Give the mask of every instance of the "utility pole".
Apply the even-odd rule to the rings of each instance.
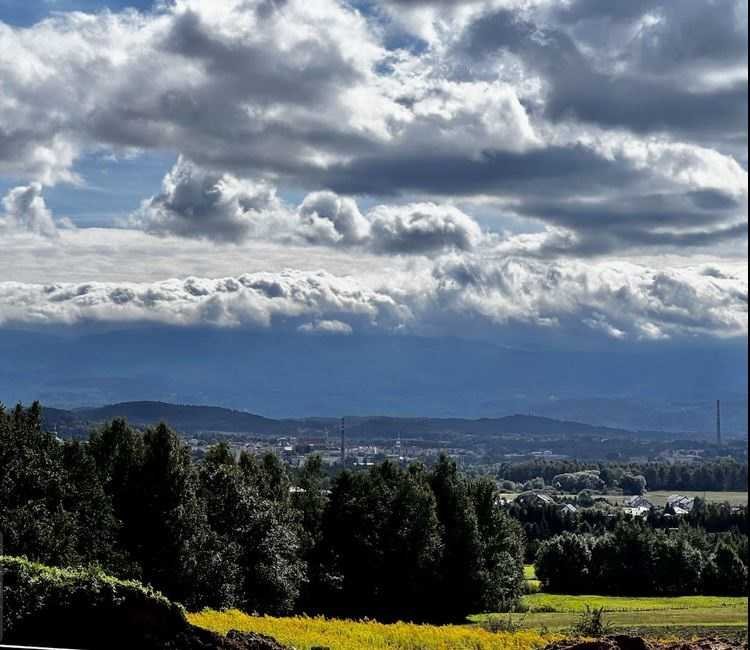
[[[345,461],[345,420],[342,416],[340,423],[340,461],[343,467]]]
[[[720,407],[720,400],[716,400],[716,437],[717,445],[722,445],[721,434],[721,430]]]

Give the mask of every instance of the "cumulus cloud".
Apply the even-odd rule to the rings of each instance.
[[[616,339],[654,339],[685,336],[739,336],[747,333],[747,280],[704,274],[702,268],[649,268],[630,263],[582,263],[574,261],[551,264],[510,257],[489,262],[472,254],[452,253],[421,270],[413,270],[411,279],[398,286],[366,276],[337,276],[324,272],[285,271],[274,273],[253,273],[218,279],[196,278],[140,283],[103,282],[39,284],[0,282],[0,323],[74,323],[84,321],[127,322],[140,321],[187,325],[203,324],[253,327],[292,326],[305,333],[347,333],[365,329],[389,332],[453,332],[470,322],[496,332],[517,324],[537,328],[558,328],[565,334],[591,330]]]
[[[130,217],[130,225],[156,235],[203,239],[241,244],[250,239],[370,250],[382,254],[425,254],[447,249],[471,250],[482,240],[482,231],[474,219],[450,204],[420,203],[401,205],[378,205],[364,216],[353,198],[339,195],[331,191],[320,191],[307,194],[295,210],[277,196],[275,187],[268,182],[240,178],[232,174],[211,172],[181,157],[164,178],[160,193],[143,202],[139,210]]]
[[[400,305],[389,295],[369,288],[349,278],[334,276],[325,272],[303,272],[290,270],[278,273],[255,273],[219,279],[195,278],[144,283],[60,283],[45,285],[10,282],[0,283],[0,322],[73,323],[88,320],[111,322],[128,322],[139,321],[167,323],[176,325],[209,324],[220,326],[245,326],[266,327],[286,319],[314,318],[317,322],[338,320],[337,314],[374,326],[388,327],[391,323],[408,321],[411,317],[406,306]]]
[[[491,321],[502,324],[513,320],[566,329],[583,325],[617,338],[652,339],[681,335],[741,335],[747,331],[747,282],[743,280],[718,280],[703,276],[700,270],[668,268],[658,270],[629,263],[583,263],[576,261],[547,264],[537,261],[511,257],[490,263],[472,256],[447,257],[436,265],[433,274],[440,306],[449,305],[452,311],[480,314]]]
[[[284,209],[273,186],[263,181],[255,182],[238,178],[230,174],[222,174],[206,171],[181,157],[163,180],[161,193],[145,201],[131,220],[132,224],[149,232],[162,235],[168,234],[187,237],[202,238],[223,242],[241,242],[251,236],[267,236],[278,230],[285,220]]]
[[[56,237],[58,233],[57,227],[50,211],[47,207],[42,194],[42,186],[38,183],[32,183],[27,186],[18,186],[9,190],[2,200],[4,214],[0,215],[0,232],[28,232],[47,237]]]
[[[452,205],[437,205],[433,203],[420,203],[401,206],[379,206],[373,209],[369,216],[372,220],[372,245],[376,250],[391,253],[426,253],[448,248],[463,250],[471,250],[476,247],[482,238],[481,229],[473,219]]]
[[[637,132],[667,132],[700,141],[707,138],[729,142],[746,136],[747,110],[747,27],[746,2],[731,0],[685,4],[655,1],[627,3],[627,9],[607,7],[585,0],[523,13],[503,8],[477,15],[466,27],[456,52],[489,67],[511,54],[530,74],[538,75],[543,82],[542,111],[553,120],[575,119],[609,127],[624,127]]]
[[[360,244],[369,236],[370,224],[361,214],[355,201],[346,197],[341,197],[330,191],[322,191],[308,194],[298,208],[298,212],[301,222],[299,230],[303,237],[312,243],[347,244]]]
[[[336,320],[321,320],[316,322],[304,323],[298,327],[298,331],[307,334],[325,334],[348,335],[354,332],[350,324]]]
[[[364,11],[339,0],[179,0],[149,12],[61,12],[25,29],[0,23],[0,175],[25,179],[3,199],[2,236],[23,242],[26,259],[43,248],[47,260],[26,273],[41,284],[2,284],[0,314],[8,321],[149,320],[159,322],[268,326],[285,320],[305,333],[339,326],[436,329],[470,318],[494,328],[516,321],[536,327],[582,328],[608,337],[656,339],[681,335],[723,336],[747,331],[746,284],[721,264],[747,241],[747,25],[745,0],[683,3],[641,0],[626,3],[511,1],[384,0]],[[88,153],[138,156],[146,150],[180,156],[159,190],[131,216],[129,232],[69,236],[56,225],[41,195],[43,184],[83,184]],[[107,259],[118,236],[134,256],[173,247],[174,265],[191,280],[120,282],[123,270]],[[119,282],[53,283],[62,262],[74,278],[94,278],[102,267]],[[683,256],[670,267],[618,261],[662,254]],[[156,263],[162,278],[176,274],[167,255]],[[280,258],[303,270],[280,273]],[[363,256],[368,274],[352,261]],[[684,257],[702,253],[700,265]],[[237,268],[255,272],[235,277]]]

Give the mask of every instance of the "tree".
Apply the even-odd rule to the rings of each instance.
[[[476,516],[481,543],[482,570],[481,574],[483,579],[481,611],[508,611],[516,604],[522,592],[523,578],[523,558],[524,552],[521,528],[517,521],[510,518],[498,505],[498,495],[494,482],[485,477],[470,484],[470,492]]]
[[[482,542],[476,515],[465,480],[458,474],[455,462],[442,455],[430,474],[430,484],[436,500],[438,517],[442,531],[443,554],[440,571],[440,590],[435,592],[434,608],[444,620],[462,620],[471,612],[481,611],[484,599],[483,588],[484,583],[483,574]]]
[[[620,481],[623,493],[629,495],[641,495],[645,493],[647,485],[645,477],[641,475],[625,474]]]
[[[748,569],[746,564],[735,550],[725,543],[719,543],[706,569],[706,588],[709,593],[735,595],[746,595],[748,588]]]
[[[304,565],[300,557],[297,523],[286,501],[274,501],[259,493],[256,477],[247,472],[247,467],[238,467],[226,446],[218,445],[209,450],[200,468],[201,491],[206,504],[208,522],[211,530],[218,538],[218,547],[221,551],[225,581],[220,585],[227,603],[261,613],[281,613],[289,611],[296,603],[304,577]]]
[[[342,472],[334,482],[326,509],[323,525],[322,547],[325,555],[320,580],[319,602],[326,603],[329,610],[337,614],[350,616],[375,615],[383,619],[405,618],[418,620],[435,616],[432,605],[438,585],[442,544],[434,497],[424,472],[419,466],[404,470],[392,463],[386,462],[365,473]]]
[[[27,410],[18,405],[11,413],[0,407],[0,530],[4,535],[5,552],[25,556],[33,560],[50,564],[70,564],[82,561],[79,555],[78,530],[75,513],[63,507],[63,501],[71,491],[63,465],[62,446],[54,437],[41,429],[41,407],[37,401]]]
[[[591,583],[590,567],[592,560],[592,554],[590,538],[579,534],[565,532],[541,543],[537,553],[535,563],[536,574],[544,586],[545,590],[560,593],[585,593],[590,591]]]

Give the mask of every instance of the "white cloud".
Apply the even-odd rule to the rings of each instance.
[[[392,253],[409,253],[414,254],[434,252],[446,248],[455,248],[461,250],[473,250],[482,239],[481,229],[473,219],[454,206],[429,203],[419,203],[400,206],[377,206],[368,215],[372,221],[372,246],[377,250]]]
[[[230,174],[220,174],[204,170],[181,157],[164,179],[161,193],[143,202],[139,210],[131,219],[132,224],[148,232],[160,235],[168,234],[186,237],[209,239],[216,241],[241,243],[251,236],[257,238],[274,236],[279,230],[290,227],[290,218],[281,202],[276,196],[275,188],[265,181],[254,181],[240,179]]]
[[[307,334],[329,334],[348,335],[354,332],[350,324],[341,321],[335,320],[321,320],[302,324],[298,327],[298,331]]]
[[[0,216],[0,234],[3,230],[13,232],[28,232],[47,237],[56,237],[58,233],[57,227],[50,211],[47,207],[42,194],[42,186],[38,183],[32,183],[27,186],[20,186],[10,189],[1,201],[5,213]]]
[[[452,333],[471,322],[497,334],[509,326],[556,327],[563,333],[574,333],[592,329],[612,338],[633,340],[693,336],[725,337],[747,335],[747,281],[729,273],[705,275],[703,266],[685,268],[665,267],[657,270],[626,262],[593,263],[561,262],[552,264],[512,257],[490,261],[471,254],[453,254],[438,259],[433,265],[404,266],[392,273],[369,275],[364,268],[355,275],[336,275],[321,271],[297,271],[259,272],[215,279],[194,277],[150,282],[100,282],[33,284],[18,282],[0,282],[0,323],[76,323],[84,321],[125,322],[143,321],[183,325],[205,324],[240,327],[295,327],[304,332],[377,330],[391,332]]]
[[[0,175],[24,179],[3,198],[2,244],[14,250],[13,260],[0,258],[0,319],[16,322],[78,322],[84,319],[265,326],[288,320],[303,331],[365,327],[457,331],[466,318],[493,329],[512,323],[577,330],[618,338],[658,339],[681,335],[722,336],[747,332],[746,284],[736,268],[747,239],[746,129],[734,120],[747,107],[734,96],[746,74],[746,26],[731,19],[742,2],[700,3],[688,10],[657,1],[647,20],[638,4],[509,0],[387,0],[368,13],[336,0],[176,0],[150,12],[58,13],[26,29],[0,24]],[[137,155],[145,149],[180,156],[160,189],[131,216],[131,230],[64,230],[44,202],[42,185],[85,183],[78,161],[89,152]],[[529,228],[504,238],[499,233],[513,218]],[[681,33],[688,25],[695,36],[687,43]]]
[[[368,222],[361,214],[355,201],[346,197],[341,197],[330,191],[309,193],[298,208],[298,212],[301,223],[298,230],[306,240],[312,243],[335,244],[339,243],[351,245],[363,243],[369,235],[370,226]]]

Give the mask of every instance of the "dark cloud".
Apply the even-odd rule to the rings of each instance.
[[[744,206],[734,198],[719,191],[636,196],[623,199],[527,201],[518,208],[519,213],[541,219],[548,224],[562,228],[575,235],[571,237],[550,236],[535,254],[599,255],[629,248],[676,248],[704,247],[747,236],[748,229]]]
[[[570,2],[554,7],[553,14],[556,19],[563,23],[575,23],[581,21],[601,19],[603,18],[615,21],[632,21],[641,17],[645,13],[659,5],[659,0],[631,0],[627,2],[601,2],[597,0],[575,0]]]
[[[473,59],[483,60],[505,51],[513,53],[545,79],[548,89],[543,112],[554,120],[572,118],[609,127],[625,127],[638,132],[665,131],[699,139],[721,134],[730,139],[746,133],[747,115],[747,84],[739,81],[727,86],[702,86],[683,74],[685,66],[692,73],[709,64],[747,65],[747,24],[736,20],[737,2],[728,0],[717,5],[706,3],[667,3],[660,21],[642,28],[617,57],[618,67],[612,65],[612,52],[604,48],[584,54],[572,35],[554,25],[537,24],[506,9],[479,16],[466,30],[458,50]],[[586,3],[573,4],[568,10],[580,20],[584,17],[636,18],[656,3]]]
[[[342,193],[402,193],[410,191],[449,195],[465,195],[479,193],[505,193],[523,195],[530,192],[546,195],[558,195],[581,190],[616,186],[623,187],[637,181],[643,175],[625,161],[608,159],[583,145],[541,147],[524,152],[488,150],[476,158],[448,152],[389,151],[385,148],[380,156],[363,156],[347,164],[332,166],[321,179],[323,183]]]

